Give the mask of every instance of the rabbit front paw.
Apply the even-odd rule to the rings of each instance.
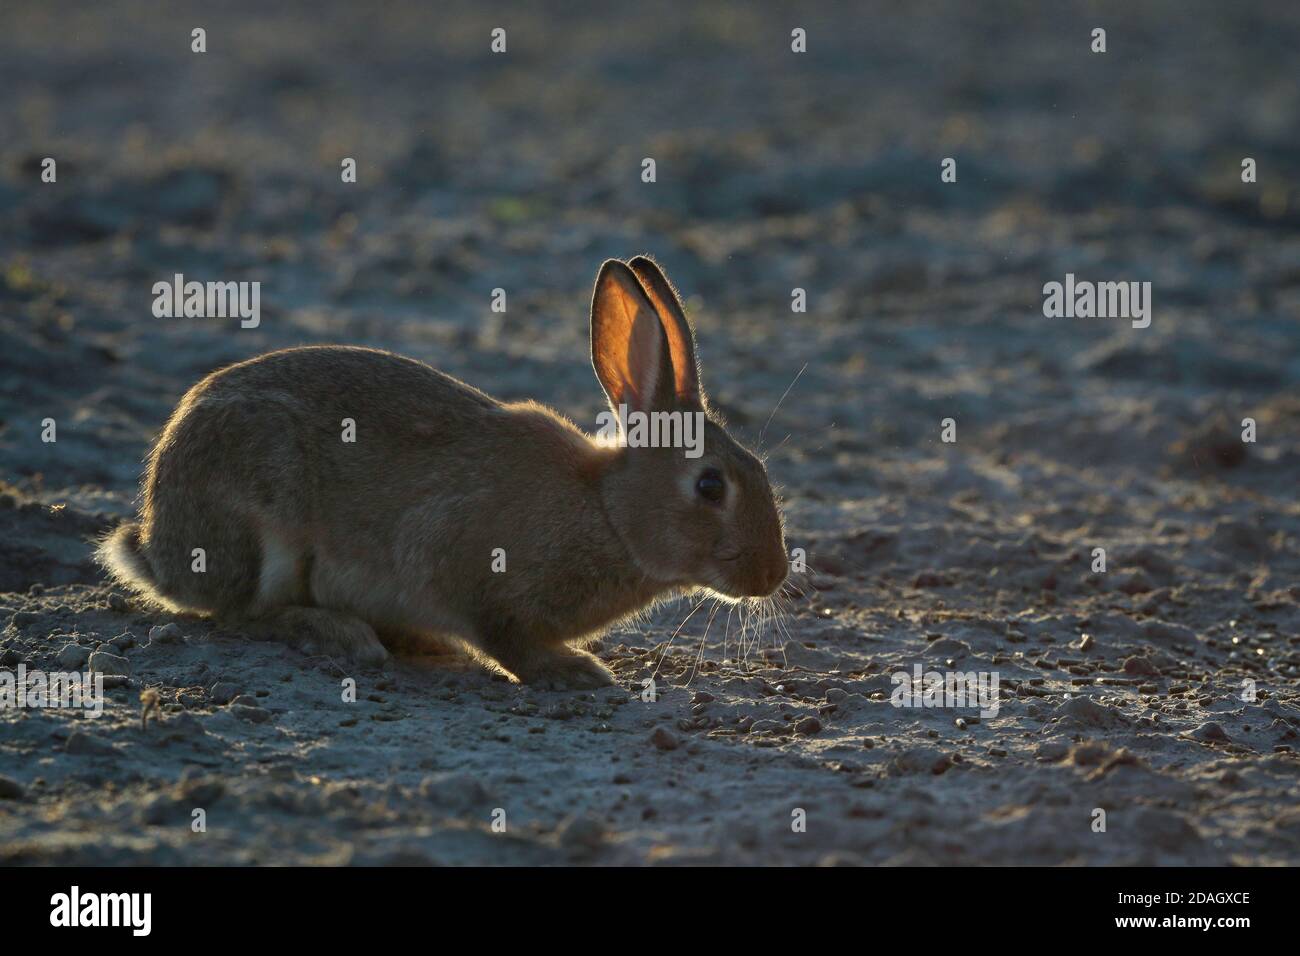
[[[523,683],[540,689],[553,690],[570,690],[593,689],[614,684],[615,680],[610,670],[594,656],[582,651],[565,649],[551,652],[539,653],[509,669]]]

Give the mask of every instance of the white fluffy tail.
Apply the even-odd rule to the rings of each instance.
[[[97,560],[118,582],[155,600],[159,600],[153,572],[140,548],[140,525],[135,522],[124,522],[102,540],[97,550]]]

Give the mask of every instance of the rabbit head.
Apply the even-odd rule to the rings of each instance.
[[[625,263],[614,259],[603,264],[596,281],[591,312],[592,365],[621,427],[619,449],[601,484],[604,508],[618,534],[641,570],[654,579],[679,587],[705,587],[727,598],[760,597],[774,593],[785,581],[788,569],[781,517],[762,461],[729,435],[715,414],[710,411],[700,383],[693,331],[676,292],[655,263],[642,256]],[[666,447],[635,441],[635,429],[625,425],[650,421],[644,434],[692,436],[692,447]]]

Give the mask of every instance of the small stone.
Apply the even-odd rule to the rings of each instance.
[[[129,632],[124,632],[116,636],[109,641],[112,646],[120,651],[124,651],[132,648],[136,646],[136,638]]]
[[[101,650],[90,654],[88,662],[92,671],[108,675],[129,676],[131,672],[130,663],[126,658]]]
[[[24,797],[25,791],[21,784],[9,777],[0,775],[0,799],[18,800]]]
[[[823,727],[821,722],[816,716],[808,716],[796,722],[795,729],[796,733],[803,735],[812,735],[821,731]]]
[[[216,681],[209,690],[209,699],[218,706],[223,706],[232,702],[240,695],[237,685],[227,681]]]
[[[1088,651],[1094,646],[1094,638],[1089,634],[1084,633],[1081,637],[1079,645],[1079,649],[1082,651]]]
[[[130,610],[130,604],[124,596],[115,592],[109,594],[107,600],[108,609],[118,612],[126,612]]]
[[[1159,671],[1151,661],[1144,657],[1133,656],[1126,659],[1123,664],[1123,671],[1128,674],[1148,676],[1159,676]]]
[[[243,720],[254,723],[264,723],[270,720],[271,715],[269,711],[259,707],[240,704],[232,704],[230,708],[231,713]]]
[[[1070,745],[1064,740],[1050,740],[1039,745],[1036,752],[1036,756],[1039,761],[1056,763],[1064,759],[1070,751]]]
[[[927,746],[916,746],[903,751],[891,759],[889,764],[891,771],[897,774],[924,773],[942,774],[952,763],[949,755]]]
[[[182,638],[181,628],[175,623],[170,623],[166,625],[155,626],[150,629],[149,638],[151,643],[168,644],[180,643]]]
[[[1230,743],[1231,739],[1224,729],[1217,722],[1209,721],[1201,725],[1192,732],[1192,736],[1199,740],[1218,743]]]
[[[84,666],[90,656],[90,650],[75,643],[68,643],[63,646],[56,657],[58,665],[65,670],[72,671],[78,670]]]
[[[1089,697],[1074,697],[1064,701],[1055,708],[1055,715],[1063,722],[1093,728],[1102,728],[1111,729],[1128,724],[1129,720],[1123,712],[1114,707]]]
[[[655,729],[651,736],[650,741],[656,748],[662,751],[671,751],[677,749],[679,745],[679,740],[671,731],[664,727],[660,727]]]

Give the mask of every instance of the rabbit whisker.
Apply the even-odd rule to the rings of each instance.
[[[776,404],[760,432],[758,444],[761,450],[765,433],[767,429],[781,405],[808,366],[807,362],[799,371]]]

